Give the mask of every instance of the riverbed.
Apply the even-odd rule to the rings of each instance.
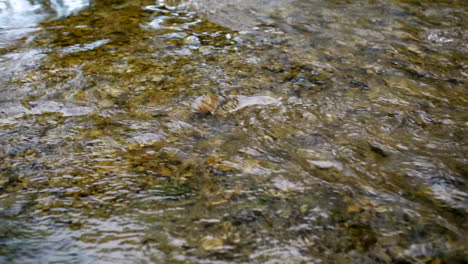
[[[272,263],[466,263],[468,242],[467,114],[468,40],[468,9],[465,1],[359,0],[179,0],[52,0],[46,1],[4,0],[0,2],[0,263]]]

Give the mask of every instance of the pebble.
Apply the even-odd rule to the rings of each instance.
[[[223,246],[224,244],[222,239],[215,237],[210,236],[206,236],[202,241],[201,246],[204,250],[208,250],[209,251],[214,250]]]
[[[199,39],[195,36],[190,36],[184,39],[184,44],[191,45],[200,45],[201,43]]]

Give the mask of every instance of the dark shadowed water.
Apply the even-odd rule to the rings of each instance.
[[[468,57],[468,6],[465,1],[449,0],[231,0],[0,0],[0,263],[290,263],[401,263],[467,263],[468,237],[467,101]]]

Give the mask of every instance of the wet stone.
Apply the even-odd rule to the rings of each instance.
[[[186,44],[189,45],[200,45],[201,43],[199,39],[195,36],[190,36],[186,38],[182,41]]]
[[[262,217],[262,215],[261,211],[255,210],[250,210],[244,209],[239,212],[234,216],[233,225],[238,225],[249,224],[256,221],[260,218]]]
[[[201,246],[203,249],[209,251],[221,249],[224,244],[223,240],[219,238],[210,236],[209,236],[202,238]]]

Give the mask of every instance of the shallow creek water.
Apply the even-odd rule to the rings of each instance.
[[[0,0],[0,263],[432,263],[466,263],[468,243],[467,98],[468,8],[465,1],[361,0],[180,0]]]

